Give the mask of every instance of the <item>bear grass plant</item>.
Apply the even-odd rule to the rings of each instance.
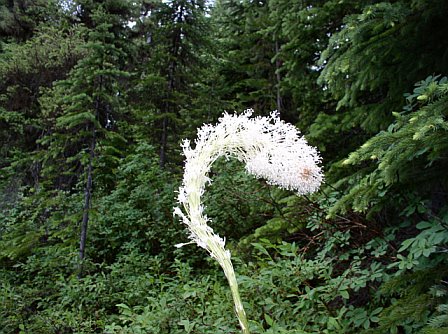
[[[219,157],[235,158],[244,163],[248,173],[258,177],[266,179],[268,183],[290,190],[294,190],[299,194],[305,194],[315,192],[322,182],[323,176],[319,166],[320,158],[316,149],[308,145],[295,127],[280,120],[279,116],[275,111],[268,117],[251,117],[253,110],[246,110],[242,115],[230,115],[225,113],[216,126],[204,125],[198,132],[198,136],[193,150],[188,140],[183,141],[183,150],[185,157],[185,162],[183,182],[179,189],[178,200],[181,206],[175,208],[174,213],[181,218],[190,231],[190,239],[199,246],[207,250],[212,258],[216,259],[222,268],[228,281],[231,290],[237,316],[243,333],[250,333],[245,311],[239,294],[237,281],[231,260],[230,252],[225,247],[225,240],[215,233],[208,224],[201,198],[204,193],[206,184],[211,182],[208,175],[212,165]],[[185,245],[179,243],[178,247]]]

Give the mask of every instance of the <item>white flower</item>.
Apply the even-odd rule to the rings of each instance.
[[[249,109],[240,115],[230,115],[225,113],[216,126],[206,125],[199,129],[194,149],[191,148],[189,140],[185,140],[182,144],[185,160],[183,183],[179,190],[178,201],[183,207],[183,211],[179,208],[175,208],[174,214],[179,216],[188,227],[190,231],[190,239],[198,245],[208,251],[213,258],[217,259],[224,271],[231,287],[236,309],[243,331],[248,333],[247,323],[238,292],[235,277],[230,259],[230,252],[225,249],[225,241],[215,233],[207,224],[208,219],[203,214],[204,208],[201,203],[201,197],[204,193],[205,185],[211,181],[208,177],[208,173],[214,161],[221,156],[236,158],[244,163],[248,172],[258,177],[266,179],[268,183],[302,194],[311,193],[318,189],[323,179],[322,171],[319,166],[320,158],[316,149],[308,145],[297,129],[292,125],[280,120],[279,116],[275,111],[268,117],[251,117],[253,111]]]

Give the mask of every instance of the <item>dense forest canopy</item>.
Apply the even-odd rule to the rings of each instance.
[[[238,161],[222,159],[216,161],[209,176],[213,181],[204,195],[207,215],[231,251],[251,333],[448,333],[448,45],[448,2],[444,0],[215,0],[0,0],[0,333],[240,333],[225,275],[207,253],[193,245],[175,249],[174,245],[189,241],[184,227],[172,213],[183,172],[182,138],[195,139],[197,128],[206,123],[216,123],[224,111],[239,114],[251,107],[255,115],[266,116],[276,109],[282,119],[297,126],[309,142],[321,151],[325,182],[315,194],[300,196],[249,176]]]

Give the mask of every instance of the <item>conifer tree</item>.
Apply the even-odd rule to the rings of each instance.
[[[269,14],[269,1],[218,1],[217,6],[214,11],[215,19],[220,27],[219,34],[224,52],[222,58],[220,71],[224,81],[222,93],[226,100],[236,100],[238,104],[237,108],[254,108],[256,112],[264,112],[277,109],[283,104],[279,90],[279,71],[280,64],[279,59],[275,58],[276,50],[280,48],[278,35],[271,28],[272,24]]]
[[[38,27],[32,38],[22,44],[10,43],[4,46],[3,52],[0,57],[0,139],[2,143],[0,153],[0,197],[2,212],[2,237],[4,242],[3,253],[0,257],[6,256],[13,258],[27,252],[38,243],[39,238],[46,234],[44,226],[48,213],[53,205],[46,202],[40,192],[42,184],[42,160],[38,157],[43,151],[39,141],[44,134],[47,115],[42,110],[42,100],[39,100],[40,95],[51,87],[53,81],[64,79],[73,67],[85,54],[82,48],[84,44],[82,27],[75,27],[66,30],[45,26]],[[20,215],[13,214],[18,211]]]
[[[443,16],[447,9],[447,2],[442,0],[430,1],[387,1],[365,6],[356,13],[346,16],[339,30],[331,35],[327,48],[321,53],[319,65],[323,67],[318,82],[331,92],[333,98],[337,100],[336,109],[328,112],[321,113],[316,120],[316,130],[325,126],[325,134],[350,131],[351,143],[360,144],[369,136],[385,129],[392,120],[392,111],[400,110],[404,102],[403,93],[411,90],[413,84],[432,74],[442,74],[447,73],[446,50],[443,36],[446,34],[446,26],[441,23],[446,20]]]
[[[86,240],[94,187],[95,171],[105,167],[104,173],[111,168],[108,164],[113,163],[114,158],[120,151],[120,146],[111,146],[111,142],[119,143],[124,141],[116,131],[123,111],[121,94],[120,79],[126,77],[127,73],[121,70],[125,54],[117,45],[120,41],[118,26],[124,28],[126,18],[117,18],[117,14],[106,11],[109,9],[107,2],[91,7],[81,5],[81,19],[92,25],[88,32],[85,58],[80,61],[71,72],[67,79],[57,82],[52,89],[41,100],[45,105],[45,109],[50,117],[46,127],[46,135],[40,143],[48,150],[43,154],[44,174],[48,182],[47,187],[61,191],[82,191],[83,202],[79,256],[81,264],[85,257]],[[89,17],[84,16],[89,13]]]
[[[54,0],[14,0],[10,1],[6,0],[0,0],[0,40],[8,41],[14,41],[23,42],[33,36],[37,27],[41,24],[54,23],[61,19],[61,15],[63,11],[60,5],[60,1]]]
[[[198,99],[198,88],[203,77],[204,52],[208,49],[210,28],[205,14],[207,9],[204,1],[171,0],[167,2],[154,4],[146,16],[141,18],[140,23],[145,43],[142,47],[146,54],[143,64],[139,67],[143,74],[137,81],[133,103],[136,104],[142,116],[152,124],[151,131],[148,135],[153,138],[154,142],[159,148],[159,159],[161,168],[174,157],[171,153],[177,149],[180,132],[193,127],[189,122],[192,118],[189,110],[193,109],[194,101]],[[141,110],[143,105],[146,110]]]

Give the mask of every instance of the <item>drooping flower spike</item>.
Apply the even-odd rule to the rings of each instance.
[[[190,239],[199,246],[207,250],[211,256],[217,260],[223,269],[231,289],[236,311],[243,333],[249,333],[247,319],[240,299],[235,275],[230,258],[230,252],[225,249],[225,241],[208,226],[201,199],[207,183],[211,182],[208,176],[211,166],[215,160],[222,156],[229,158],[233,157],[244,163],[247,172],[257,177],[264,178],[269,184],[276,185],[282,188],[295,191],[300,195],[314,192],[318,189],[323,179],[323,174],[319,166],[320,158],[316,149],[308,145],[306,141],[295,127],[281,120],[275,111],[268,117],[252,117],[253,110],[249,109],[240,115],[232,115],[225,113],[215,126],[205,125],[199,129],[194,149],[190,147],[190,141],[186,140],[182,144],[185,157],[184,175],[182,185],[179,189],[178,200],[184,210],[178,207],[174,209],[174,214],[180,216],[190,231]],[[178,244],[179,248],[185,244]]]

